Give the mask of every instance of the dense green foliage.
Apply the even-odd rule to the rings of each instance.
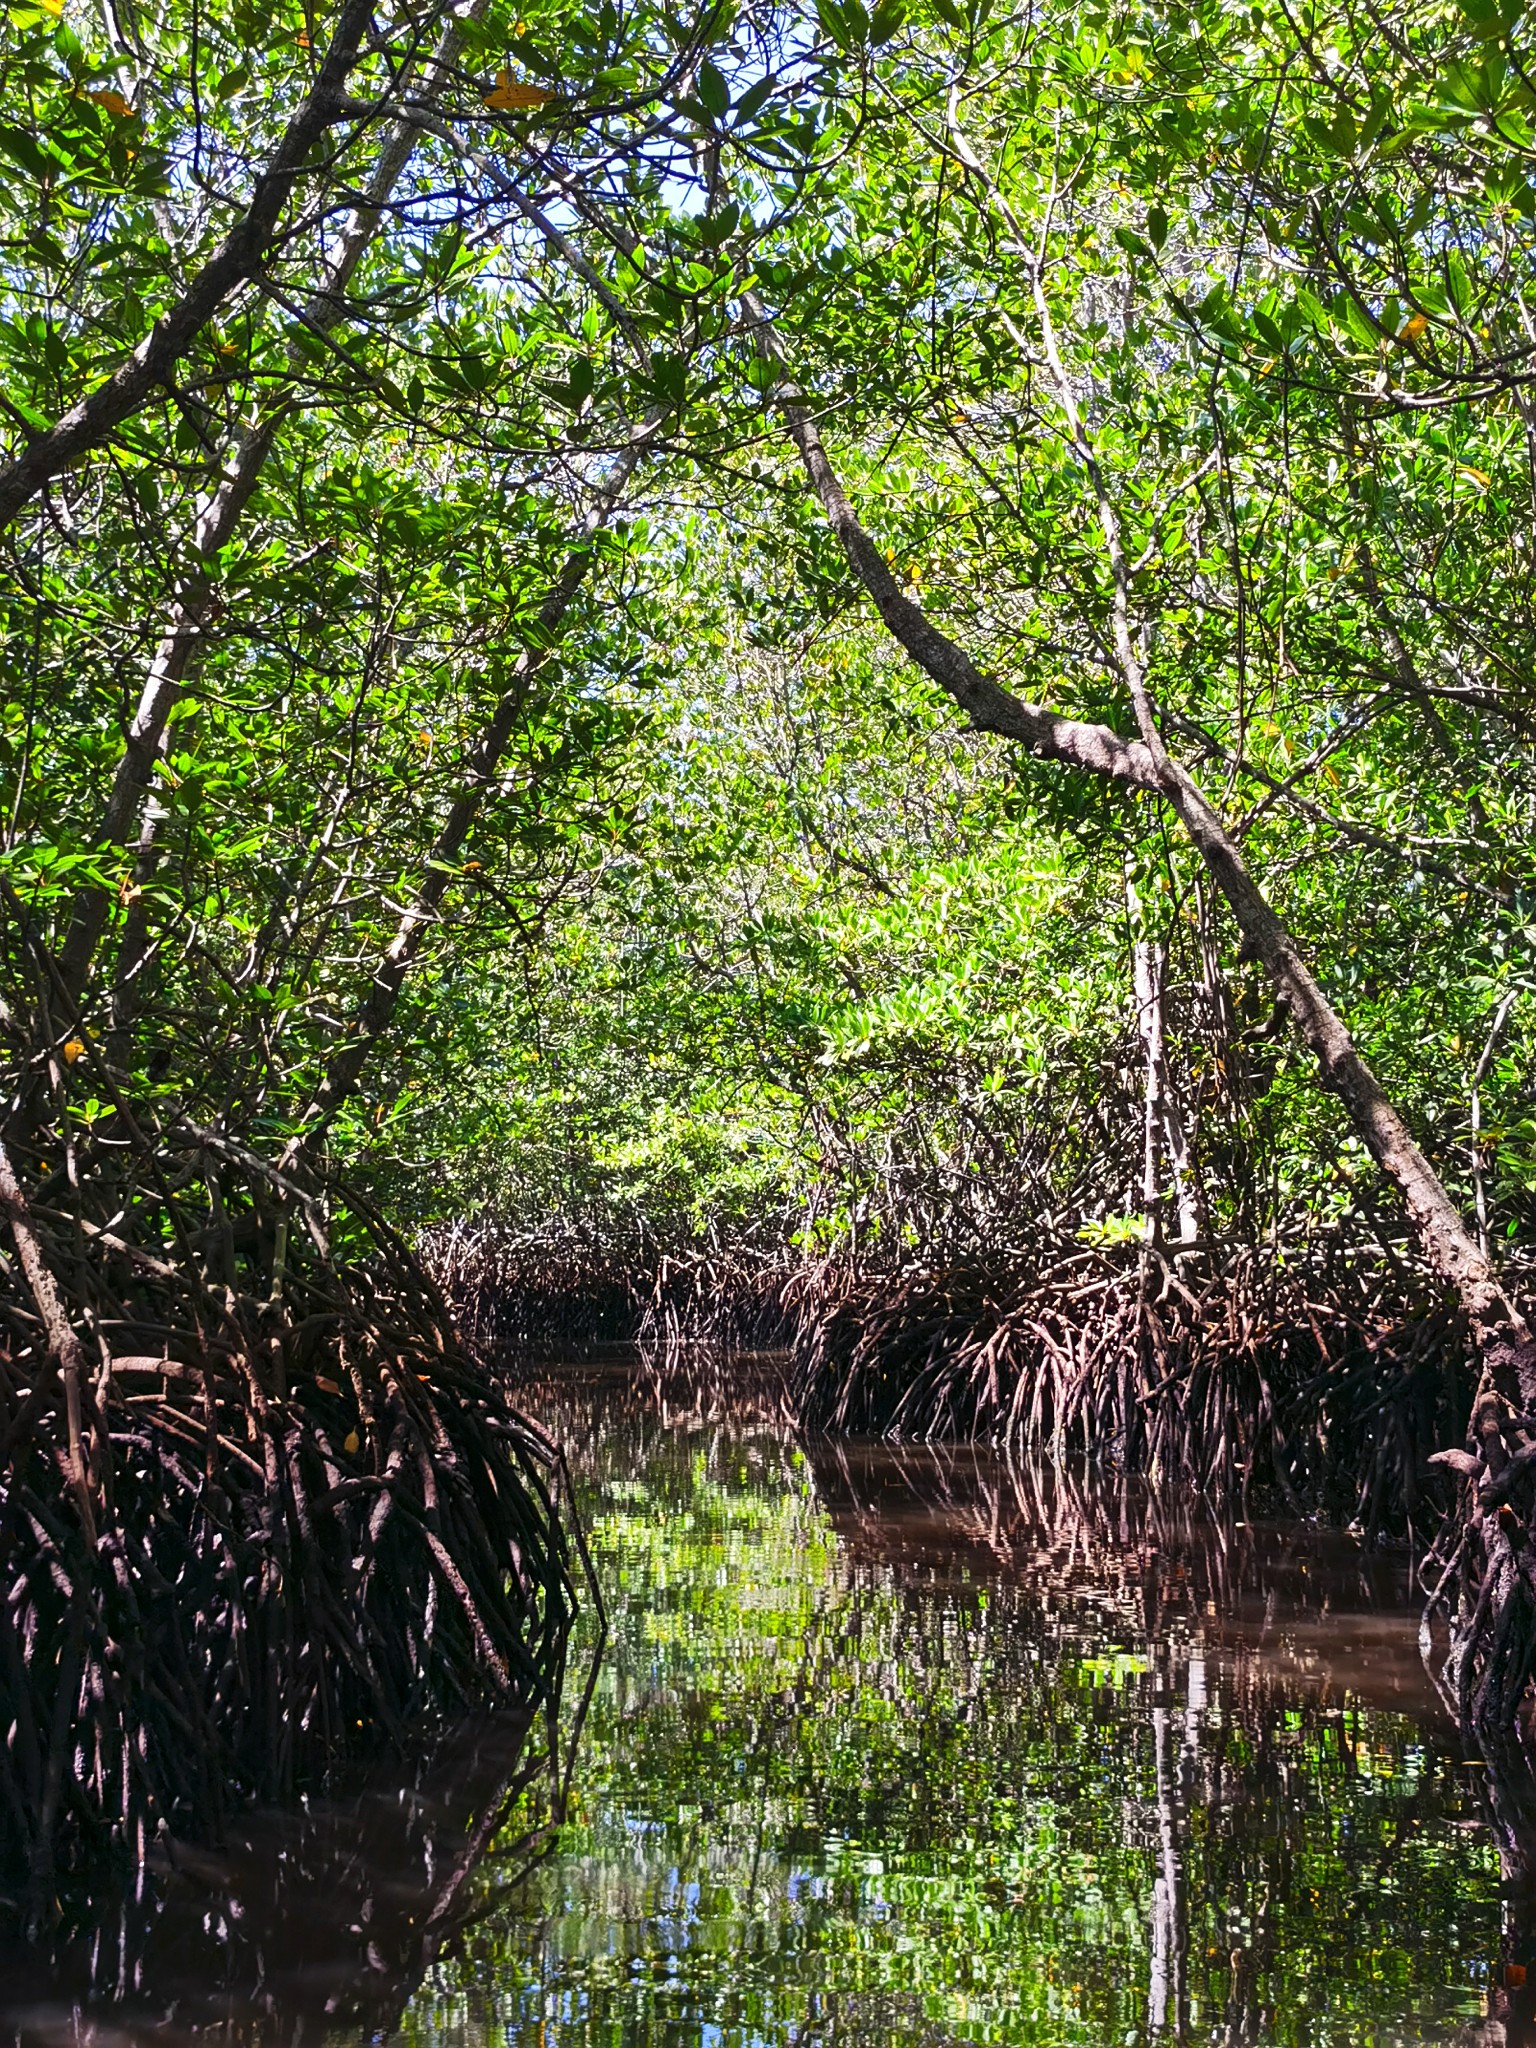
[[[1123,530],[1130,614],[1170,748],[1200,774],[1451,1186],[1471,1207],[1476,1159],[1497,1233],[1518,1235],[1536,1173],[1529,1067],[1532,386],[1533,94],[1511,5],[1060,7],[857,0],[674,12],[490,3],[459,21],[382,10],[269,241],[149,393],[36,493],[3,535],[5,1000],[26,1173],[53,1194],[114,1144],[119,1113],[213,1126],[269,1151],[314,1130],[414,1215],[490,1199],[526,1219],[600,1211],[675,1231],[788,1227],[818,1245],[853,1221],[991,1231],[1021,1203],[1074,1229],[1139,1228],[1141,1135],[1131,944],[1167,945],[1172,1069],[1209,1201],[1228,1230],[1351,1211],[1372,1173],[1159,804],[958,732],[952,707],[891,648],[806,495],[743,290],[756,288],[869,529],[933,618],[1022,694],[1129,733],[1096,475]],[[333,24],[293,7],[122,8],[37,0],[10,9],[3,58],[4,431],[13,458],[106,379],[198,277],[309,87]],[[165,636],[190,655],[156,725],[129,730]],[[208,550],[208,514],[238,472],[250,494]],[[382,964],[402,943],[415,978],[377,1002]],[[337,1049],[378,1047],[359,1082]]]

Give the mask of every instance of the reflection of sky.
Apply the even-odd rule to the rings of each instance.
[[[1496,1882],[1465,1773],[1431,1724],[1391,1707],[1391,1658],[1361,1692],[1329,1662],[1325,1643],[1413,1636],[1407,1610],[1365,1614],[1353,1635],[1348,1590],[1331,1580],[1322,1604],[1259,1578],[1233,1594],[1234,1633],[1217,1634],[1172,1558],[1161,1560],[1176,1601],[1149,1627],[1135,1587],[1148,1558],[1126,1556],[1112,1573],[1045,1534],[1020,1546],[1021,1569],[988,1568],[961,1502],[917,1541],[890,1497],[854,1516],[786,1445],[769,1436],[654,1431],[642,1446],[613,1434],[582,1480],[614,1628],[577,1774],[576,1815],[555,1858],[423,1985],[405,2021],[408,2040],[587,2044],[998,2042],[1142,2042],[1183,2015],[1192,2036],[1322,2047],[1442,2039],[1477,2015],[1497,1935]],[[1242,1635],[1242,1603],[1270,1615],[1263,1654]]]

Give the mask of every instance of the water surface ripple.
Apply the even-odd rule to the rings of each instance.
[[[1224,1524],[1174,1496],[1011,1467],[988,1453],[796,1441],[768,1399],[743,1402],[737,1365],[713,1386],[649,1388],[632,1368],[550,1370],[524,1401],[565,1442],[611,1624],[574,1770],[570,1817],[530,1876],[524,1861],[551,1784],[534,1731],[506,1722],[463,1729],[409,1779],[389,1764],[305,1814],[253,1815],[218,1853],[175,1849],[149,1892],[69,1934],[52,1969],[0,1953],[0,2038],[28,2047],[399,2041],[434,2048],[890,2048],[903,2044],[1325,2044],[1507,2048],[1536,2041],[1533,1923],[1501,1888],[1481,1766],[1468,1762],[1424,1681],[1403,1556],[1367,1555],[1347,1536],[1304,1527]]]
[[[1016,1472],[984,1453],[800,1444],[770,1423],[648,1405],[612,1374],[557,1375],[529,1401],[569,1442],[612,1625],[577,1773],[577,1806],[554,1857],[423,1983],[404,2020],[413,2041],[738,2048],[757,2043],[1333,2043],[1501,2042],[1521,2039],[1519,1945],[1501,1928],[1498,1866],[1484,1822],[1481,1785],[1423,1683],[1402,1557],[1367,1557],[1348,1537],[1300,1528],[1230,1527],[1117,1487]]]

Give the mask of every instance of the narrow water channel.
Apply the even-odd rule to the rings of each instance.
[[[611,1624],[575,1766],[569,1821],[530,1876],[475,1848],[508,1766],[479,1746],[425,1789],[377,1789],[296,1847],[277,1822],[261,1837],[272,1883],[205,1908],[190,1876],[155,1968],[125,1994],[94,1956],[94,1992],[0,1983],[1,2034],[24,2041],[328,2040],[587,2048],[749,2048],[749,2044],[1030,2043],[1511,2044],[1523,2039],[1523,1940],[1503,1905],[1480,1781],[1424,1684],[1402,1557],[1366,1557],[1350,1539],[1300,1527],[1231,1527],[1119,1486],[1015,1471],[986,1453],[800,1443],[769,1418],[644,1394],[624,1372],[570,1368],[529,1390],[528,1405],[566,1441]],[[470,1921],[445,1949],[421,1930]]]
[[[405,2020],[413,2041],[738,2048],[757,2043],[1137,2043],[1153,2039],[1300,2044],[1412,2043],[1470,2038],[1511,1972],[1479,1785],[1422,1680],[1402,1559],[1366,1559],[1348,1538],[1295,1529],[1230,1529],[1107,1491],[1033,1480],[978,1454],[797,1445],[780,1429],[650,1409],[601,1375],[570,1375],[533,1398],[570,1443],[612,1627],[577,1770],[578,1808],[554,1857],[421,1988]]]

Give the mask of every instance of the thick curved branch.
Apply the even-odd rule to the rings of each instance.
[[[1483,1339],[1507,1332],[1529,1372],[1529,1333],[1433,1167],[1356,1046],[1285,925],[1266,899],[1219,814],[1191,775],[1164,752],[1161,764],[1143,742],[1127,741],[1106,727],[1066,718],[1012,694],[990,679],[901,591],[886,560],[859,521],[824,448],[809,405],[787,382],[774,395],[813,490],[848,560],[892,635],[979,728],[1020,741],[1038,756],[1125,786],[1161,795],[1169,803],[1233,912],[1247,953],[1263,965],[1278,996],[1318,1062],[1324,1083],[1344,1105],[1352,1124],[1402,1199],[1431,1266],[1454,1290]],[[743,299],[764,356],[782,366],[783,350],[759,301],[749,293]]]
[[[290,122],[268,166],[258,178],[248,208],[182,294],[117,371],[31,442],[23,454],[0,471],[0,525],[8,524],[47,482],[110,437],[115,429],[140,409],[171,373],[220,306],[239,287],[255,276],[269,253],[282,212],[296,181],[310,164],[317,143],[340,114],[340,95],[372,16],[373,0],[344,0],[332,38],[310,91]]]

